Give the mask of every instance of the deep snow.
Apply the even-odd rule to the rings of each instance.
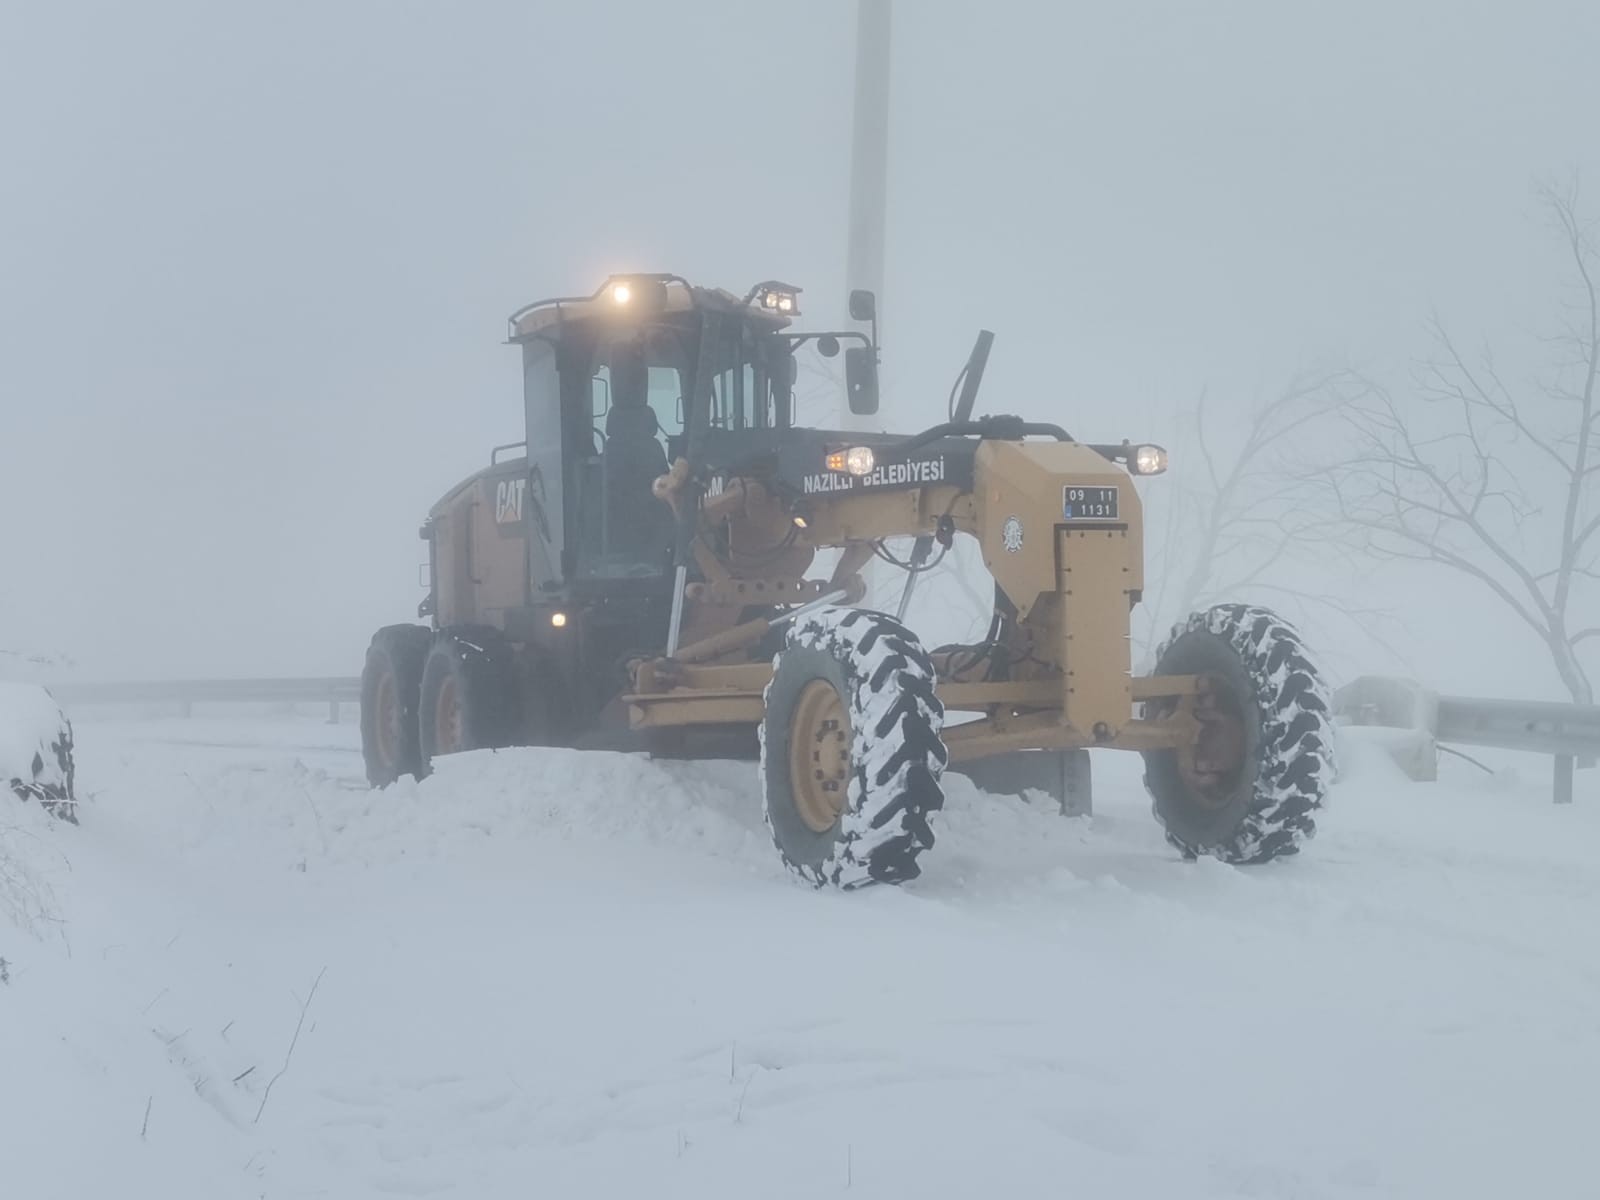
[[[533,750],[448,759],[434,779],[373,794],[362,786],[354,729],[307,720],[77,721],[83,827],[48,823],[33,804],[0,806],[0,854],[44,910],[0,909],[0,1191],[20,1197],[581,1196],[927,1196],[1576,1197],[1596,1194],[1590,1146],[1600,1083],[1600,773],[1580,773],[1578,804],[1554,808],[1535,759],[1525,786],[1445,763],[1445,783],[1415,786],[1357,746],[1306,855],[1261,869],[1183,862],[1163,844],[1129,758],[1097,754],[1097,815],[1076,821],[948,779],[948,804],[914,885],[844,895],[807,889],[782,870],[761,822],[751,763],[690,764]],[[315,980],[299,1042],[262,1106]]]

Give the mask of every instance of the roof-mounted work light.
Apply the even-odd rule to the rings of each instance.
[[[757,285],[746,298],[746,303],[752,302],[763,311],[786,318],[799,315],[798,297],[800,288],[777,281],[766,281]]]
[[[667,297],[665,280],[656,277],[614,276],[606,281],[599,294],[615,312],[628,314],[657,312],[665,308]]]

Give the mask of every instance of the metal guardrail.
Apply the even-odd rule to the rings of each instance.
[[[1334,698],[1334,714],[1347,724],[1402,730],[1413,734],[1412,743],[1400,748],[1413,761],[1404,764],[1415,778],[1432,778],[1414,771],[1417,753],[1432,753],[1435,742],[1545,754],[1554,757],[1554,800],[1559,804],[1572,802],[1574,768],[1580,764],[1591,768],[1600,757],[1600,706],[1538,701],[1522,701],[1439,696],[1410,680],[1367,676],[1338,689]]]
[[[1436,736],[1443,741],[1562,756],[1600,756],[1600,706],[1539,702],[1489,700],[1442,696],[1438,698]]]
[[[360,701],[360,679],[356,677],[317,678],[145,681],[97,683],[65,683],[47,686],[62,705],[176,704],[183,716],[190,716],[195,703],[328,703],[330,723],[339,723],[341,704]]]

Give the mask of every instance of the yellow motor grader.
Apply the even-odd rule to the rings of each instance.
[[[1039,786],[1069,805],[1087,782],[1087,748],[1141,751],[1157,817],[1182,851],[1249,863],[1293,853],[1310,834],[1332,772],[1326,691],[1294,628],[1265,609],[1229,604],[1192,615],[1175,629],[1150,677],[1131,674],[1129,618],[1144,589],[1141,502],[1131,477],[1163,472],[1167,452],[1151,444],[1077,442],[1057,423],[972,414],[993,336],[980,333],[944,422],[910,435],[807,428],[797,421],[796,385],[803,356],[844,357],[844,387],[853,413],[877,412],[879,351],[873,295],[851,294],[852,330],[798,331],[799,289],[771,280],[738,295],[666,275],[613,276],[594,294],[533,303],[510,316],[509,341],[521,348],[526,441],[494,448],[488,466],[450,491],[428,514],[429,591],[418,612],[429,624],[384,627],[372,639],[363,676],[362,740],[372,784],[425,774],[436,755],[522,744],[649,750],[657,754],[758,757],[766,819],[783,861],[812,883],[845,887],[915,878],[918,855],[932,845],[947,763],[1008,791]],[[975,538],[994,584],[993,619],[978,643],[925,647],[903,621],[913,589],[960,537]],[[905,572],[895,614],[865,608],[862,570],[875,561]]]

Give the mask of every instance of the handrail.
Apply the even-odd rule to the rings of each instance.
[[[526,450],[527,446],[526,440],[522,441],[502,444],[493,447],[491,451],[491,466],[496,465],[499,460],[499,455],[501,451],[520,449]]]

